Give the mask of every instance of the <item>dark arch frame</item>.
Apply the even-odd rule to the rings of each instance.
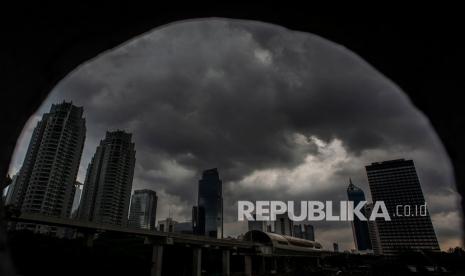
[[[358,54],[396,83],[407,93],[414,105],[426,114],[442,141],[453,164],[458,192],[465,196],[465,145],[465,116],[460,97],[465,90],[463,63],[465,65],[464,42],[460,39],[464,19],[450,17],[440,20],[428,14],[423,18],[402,19],[397,15],[384,18],[376,16],[371,18],[356,16],[318,16],[311,13],[311,9],[302,7],[286,8],[270,5],[230,5],[226,7],[164,8],[136,4],[90,5],[73,3],[66,6],[53,5],[53,9],[45,5],[35,6],[17,6],[3,11],[11,17],[1,17],[3,41],[1,55],[2,69],[1,115],[3,131],[1,136],[0,173],[6,175],[15,144],[24,125],[30,116],[40,105],[52,88],[71,71],[83,62],[134,37],[161,25],[180,20],[211,16],[256,20],[282,25],[290,29],[311,32],[345,46]],[[0,228],[0,275],[10,275],[12,268],[7,256],[5,234]],[[1,188],[6,184],[2,176]],[[462,199],[462,211],[465,206]]]

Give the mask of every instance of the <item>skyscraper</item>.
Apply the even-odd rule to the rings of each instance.
[[[363,221],[359,219],[359,218],[355,216],[352,222],[352,226],[354,239],[357,250],[361,251],[372,250],[372,248],[367,221]],[[347,189],[347,193],[349,201],[353,201],[354,206],[357,206],[361,201],[365,201],[365,195],[363,190],[353,184],[351,178]],[[365,208],[360,211],[366,216]]]
[[[129,219],[129,226],[139,229],[155,230],[156,219],[157,201],[157,196],[155,191],[146,189],[142,190],[136,190],[132,196],[131,203]]]
[[[197,218],[197,222],[194,223],[198,229],[203,230],[203,233],[197,229],[196,234],[219,238],[223,238],[223,208],[222,187],[222,183],[217,169],[214,168],[204,171],[201,178],[198,183],[198,199]],[[204,217],[204,221],[200,221],[203,219]]]
[[[131,141],[132,135],[120,130],[111,132],[107,132],[105,138],[100,143],[88,167],[81,202],[79,209],[79,216],[82,220],[123,226],[127,226],[130,196],[131,192],[135,162],[135,144]]]
[[[379,235],[376,223],[376,221],[374,221],[368,220],[368,227],[372,249],[374,254],[378,255],[382,253],[380,247]],[[366,214],[367,218],[370,217],[373,210],[373,203],[367,203],[365,210],[366,210]]]
[[[293,221],[288,217],[288,213],[287,212],[283,214],[278,214],[276,215],[275,228],[275,233],[283,235],[292,236],[293,236],[294,226]]]
[[[74,187],[84,144],[86,130],[82,107],[76,107],[71,103],[63,102],[59,104],[53,104],[49,113],[45,113],[34,129],[30,143],[12,195],[12,203],[24,213],[35,213],[49,216],[69,218],[74,198]],[[42,227],[34,230],[42,230],[48,227]],[[30,224],[28,228],[35,228]]]
[[[308,224],[304,224],[303,226],[304,230],[303,234],[303,238],[307,240],[314,241],[315,241],[315,238],[314,229],[313,225]]]
[[[386,221],[381,219],[376,221],[380,244],[380,248],[383,254],[393,254],[405,251],[427,250],[436,251],[440,250],[430,217],[428,212],[422,214],[414,212],[426,203],[425,202],[419,179],[417,175],[413,160],[398,159],[396,160],[374,163],[366,167],[367,174],[373,201],[384,201],[392,221]],[[400,215],[396,215],[398,208],[397,206],[401,206],[401,211]],[[409,215],[406,211],[410,211]]]

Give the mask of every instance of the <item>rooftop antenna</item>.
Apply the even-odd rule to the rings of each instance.
[[[349,184],[347,188],[349,190],[353,190],[355,186],[352,182],[351,178],[349,178]]]

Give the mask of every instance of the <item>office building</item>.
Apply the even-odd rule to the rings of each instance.
[[[287,212],[284,214],[278,214],[276,215],[275,228],[275,233],[283,235],[292,236],[293,236],[294,225],[292,220],[288,218],[288,214]]]
[[[140,229],[155,230],[156,222],[157,198],[156,192],[148,189],[144,189],[142,190],[136,190],[132,196],[131,203],[129,219],[129,226],[133,228]]]
[[[303,227],[304,232],[303,233],[303,238],[307,240],[314,241],[315,241],[315,238],[314,229],[313,225],[308,224],[304,224]]]
[[[405,251],[439,251],[440,249],[429,214],[425,209],[425,213],[417,212],[421,210],[421,206],[425,206],[425,201],[418,176],[414,164],[412,160],[399,159],[397,160],[379,162],[366,166],[366,171],[373,201],[384,201],[392,221],[386,221],[382,219],[377,219],[376,224],[382,253],[387,255],[394,254]],[[398,209],[396,206],[402,206],[400,215],[396,213]]]
[[[372,250],[372,246],[371,244],[368,226],[368,222],[360,220],[356,215],[352,223],[352,227],[354,240],[356,247],[358,251],[363,251]],[[347,190],[348,199],[353,202],[354,206],[357,206],[361,201],[366,201],[365,196],[363,190],[353,184],[350,178],[349,183]],[[365,209],[362,209],[361,212],[366,216]]]
[[[100,143],[88,167],[83,189],[83,194],[79,210],[79,217],[81,220],[127,227],[129,206],[135,162],[135,144],[131,141],[132,135],[120,130],[111,132],[107,132],[105,138]]]
[[[383,254],[382,253],[380,246],[379,236],[377,226],[375,221],[368,220],[368,226],[369,234],[373,252],[376,256],[377,255]],[[373,203],[367,203],[366,207],[365,208],[367,217],[370,217],[373,209]]]
[[[179,223],[171,218],[167,218],[167,219],[159,221],[158,224],[158,231],[163,232],[174,232],[175,228],[175,225]]]
[[[219,238],[223,238],[223,209],[222,186],[222,182],[219,176],[218,170],[215,168],[204,171],[201,178],[198,183],[198,204],[196,212],[197,221],[195,223],[197,229],[196,234]]]

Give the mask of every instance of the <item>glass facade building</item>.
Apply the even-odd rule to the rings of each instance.
[[[361,251],[372,250],[372,247],[369,232],[368,222],[360,220],[356,215],[352,221],[352,225],[354,240],[357,250]],[[356,206],[362,201],[366,201],[365,195],[363,190],[353,184],[351,178],[349,181],[349,185],[347,189],[347,193],[349,201],[353,201],[354,206]],[[366,213],[365,209],[360,210],[366,217]]]
[[[198,183],[198,194],[197,223],[197,234],[219,238],[223,238],[223,208],[222,185],[222,181],[219,177],[218,170],[215,168],[204,171],[201,178]]]
[[[129,219],[129,226],[137,229],[156,230],[156,219],[157,201],[157,197],[156,192],[148,189],[141,190],[136,190],[132,196],[131,203]]]
[[[422,250],[433,251],[439,251],[440,249],[428,210],[423,214],[414,210],[420,210],[421,206],[426,206],[425,201],[418,176],[414,164],[412,160],[400,159],[396,160],[374,163],[366,167],[366,171],[373,201],[384,201],[392,221],[376,220],[376,225],[379,237],[381,254],[395,254],[404,251],[418,251]],[[397,215],[399,208],[401,213]]]

